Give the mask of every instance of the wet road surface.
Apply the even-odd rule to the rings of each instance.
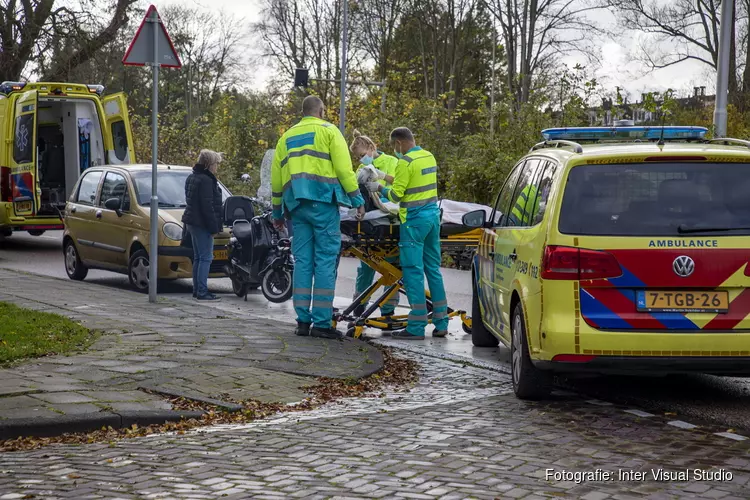
[[[589,500],[666,499],[746,499],[750,480],[750,441],[740,441],[702,429],[687,429],[669,424],[668,420],[598,401],[559,392],[545,402],[523,402],[512,396],[508,375],[415,354],[403,354],[421,363],[421,380],[410,392],[391,392],[377,398],[352,399],[304,413],[296,413],[249,424],[218,426],[191,432],[86,445],[55,445],[33,451],[0,454],[0,499],[41,498],[200,499],[369,498],[401,498],[434,499],[564,498]]]
[[[605,400],[641,408],[657,414],[671,413],[671,417],[731,430],[741,430],[750,435],[750,379],[693,375],[676,375],[661,378],[609,377],[562,381],[566,389],[577,391]],[[38,238],[20,232],[10,238],[0,241],[0,266],[67,279],[64,268],[61,246],[61,232],[48,232]],[[470,336],[463,333],[458,321],[451,323],[451,335],[446,339],[428,339],[417,349],[424,354],[485,364],[507,373],[509,357],[506,348],[477,348],[472,345]],[[443,269],[450,307],[469,310],[471,302],[470,278],[468,271]],[[345,307],[353,293],[358,260],[343,257],[338,274],[336,307]],[[222,295],[221,307],[240,312],[245,307],[243,301],[232,294],[230,281],[226,279],[215,279],[210,281],[211,290]],[[91,271],[86,281],[121,288],[129,288],[127,277],[103,271]],[[291,302],[280,305],[267,303],[258,291],[247,297],[254,305],[264,307],[271,317],[281,314],[293,317]],[[163,287],[162,294],[182,300],[190,300],[191,286],[189,280],[182,280]],[[368,335],[378,337],[377,331],[367,331]]]

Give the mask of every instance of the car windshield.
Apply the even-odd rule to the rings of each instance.
[[[565,234],[613,236],[678,236],[688,234],[737,235],[750,235],[750,164],[740,163],[640,163],[642,164],[585,165],[572,168],[568,177],[561,208],[559,231]]]
[[[159,206],[166,208],[186,208],[185,184],[188,177],[192,172],[188,170],[160,170],[157,174],[157,194],[159,201]],[[149,171],[139,171],[132,174],[136,192],[138,204],[142,206],[149,206],[150,202],[152,185],[152,173]],[[227,189],[220,183],[219,184],[222,194],[222,201],[226,200],[230,195]]]

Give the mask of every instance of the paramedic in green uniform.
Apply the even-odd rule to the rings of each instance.
[[[398,159],[393,156],[384,153],[378,150],[376,144],[368,137],[354,130],[354,139],[350,146],[350,150],[354,158],[359,160],[360,164],[358,171],[364,168],[370,169],[378,178],[378,182],[384,187],[391,186],[395,176],[395,172]],[[375,275],[375,271],[362,261],[357,270],[354,295],[355,299],[372,285]],[[380,307],[383,318],[393,316],[395,309],[399,302],[399,295],[397,294]],[[362,304],[354,310],[355,317],[363,314],[367,304]],[[382,196],[380,200],[387,203],[387,199]]]
[[[376,182],[367,183],[368,190],[379,192],[392,202],[399,203],[400,229],[400,262],[403,274],[403,281],[411,308],[406,329],[393,332],[393,337],[403,339],[424,339],[428,316],[424,286],[424,280],[426,276],[431,296],[433,308],[434,337],[446,337],[449,322],[445,289],[440,269],[441,260],[440,241],[440,213],[438,205],[437,178],[437,162],[432,154],[416,145],[412,132],[407,127],[393,129],[390,138],[394,152],[399,159],[392,188],[384,187]]]
[[[296,335],[326,338],[340,338],[339,334],[332,326],[333,301],[335,294],[336,273],[341,244],[339,205],[357,208],[358,219],[364,214],[364,201],[359,189],[346,142],[338,128],[323,120],[324,104],[317,96],[307,96],[303,102],[303,119],[284,133],[278,142],[272,166],[272,199],[274,224],[280,229],[285,228],[284,213],[290,214],[293,226],[292,253],[295,259],[293,279],[293,303],[297,317]]]

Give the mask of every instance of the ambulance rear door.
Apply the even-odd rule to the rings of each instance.
[[[131,164],[135,162],[135,155],[133,149],[133,136],[129,119],[126,98],[125,94],[121,92],[106,97],[102,99],[106,120],[106,125],[104,133],[107,150],[107,159],[108,163],[113,165],[122,164]]]
[[[15,214],[19,216],[30,216],[36,213],[40,203],[40,199],[36,184],[37,164],[37,126],[38,94],[36,90],[31,90],[20,94],[16,100],[15,104],[13,145],[10,166],[12,198]]]

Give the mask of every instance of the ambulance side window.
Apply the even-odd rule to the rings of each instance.
[[[507,208],[510,203],[510,199],[514,191],[520,174],[523,167],[523,163],[517,165],[508,176],[505,183],[498,196],[495,205],[493,213],[493,227],[501,227],[505,225],[505,220],[507,217]]]
[[[521,170],[520,177],[513,195],[507,208],[508,217],[504,218],[504,222],[503,226],[518,227],[527,227],[531,225],[531,215],[535,208],[534,204],[536,199],[534,185],[535,180],[538,175],[538,168],[541,162],[538,158],[528,158]]]
[[[541,173],[538,177],[537,184],[537,195],[538,199],[535,203],[536,208],[533,214],[532,224],[530,225],[534,226],[542,222],[546,211],[552,185],[557,168],[557,165],[552,161],[547,161],[545,165],[540,169]]]
[[[122,119],[111,124],[111,129],[114,146],[115,155],[119,161],[123,161],[127,158],[128,148],[127,136],[125,123]]]

